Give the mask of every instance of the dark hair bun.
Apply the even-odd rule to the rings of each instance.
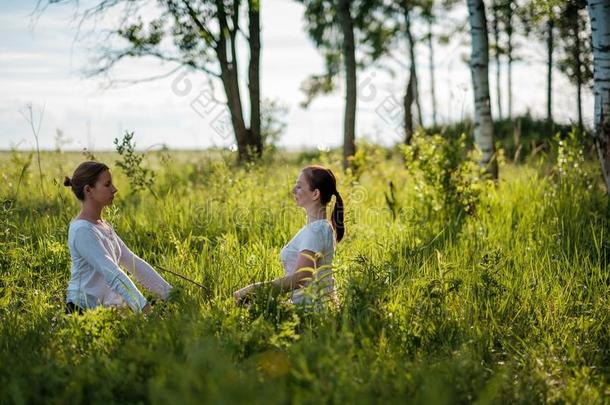
[[[84,187],[88,185],[92,187],[94,186],[99,177],[102,172],[109,169],[108,166],[102,163],[93,161],[86,161],[79,164],[71,178],[66,176],[64,180],[64,185],[72,188],[72,191],[79,200],[84,201],[85,197],[84,192]]]

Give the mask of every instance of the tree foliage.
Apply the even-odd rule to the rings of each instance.
[[[324,73],[311,75],[302,83],[302,90],[306,98],[302,105],[307,107],[317,95],[331,93],[336,89],[338,84],[337,80],[342,72],[342,50],[343,40],[339,24],[337,2],[326,0],[296,0],[305,6],[304,18],[305,22],[305,29],[309,37],[324,57],[325,69]],[[351,2],[351,9],[353,13],[354,32],[356,47],[356,62],[359,69],[363,69],[370,66],[382,56],[388,49],[392,27],[385,21],[381,0],[356,0]]]

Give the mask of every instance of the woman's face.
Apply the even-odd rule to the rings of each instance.
[[[102,206],[106,206],[112,204],[114,197],[118,190],[117,190],[112,181],[112,177],[109,170],[106,170],[101,173],[93,187],[89,187],[89,191],[86,194],[86,198],[96,202]]]
[[[297,205],[301,207],[306,208],[314,204],[319,203],[319,190],[311,190],[306,178],[305,174],[301,172],[294,187],[292,191],[296,201]]]

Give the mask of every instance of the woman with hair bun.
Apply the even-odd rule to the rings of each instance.
[[[334,280],[331,267],[334,254],[335,243],[341,241],[345,233],[343,201],[337,189],[336,179],[331,170],[319,165],[312,165],[306,167],[302,170],[292,191],[297,205],[305,209],[307,216],[307,222],[281,251],[281,259],[285,276],[268,282],[262,282],[249,285],[235,292],[234,296],[239,304],[249,295],[264,286],[271,285],[283,292],[291,291],[291,302],[299,304],[312,302],[305,289],[314,282],[317,292],[324,297],[334,298]],[[330,223],[327,219],[327,206],[334,195],[335,203]],[[313,269],[317,270],[315,275]]]
[[[76,311],[80,313],[85,309],[101,306],[128,306],[135,312],[147,312],[150,308],[146,299],[120,266],[126,269],[143,286],[152,293],[162,299],[166,300],[172,287],[146,262],[132,252],[115,232],[111,225],[102,219],[102,210],[112,203],[117,190],[113,183],[109,168],[103,163],[89,161],[79,164],[71,178],[65,177],[64,185],[70,187],[81,204],[80,214],[69,224],[68,243],[72,261],[71,278],[68,285],[66,303],[68,312]]]

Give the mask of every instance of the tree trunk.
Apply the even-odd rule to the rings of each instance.
[[[498,174],[498,170],[494,146],[493,125],[490,104],[488,74],[488,48],[487,25],[483,0],[467,0],[472,42],[471,65],[471,70],[474,93],[475,118],[474,131],[475,142],[482,152],[481,163],[493,178],[497,180]]]
[[[547,41],[547,122],[549,126],[552,126],[553,121],[552,112],[552,80],[553,58],[553,50],[554,46],[553,42],[554,38],[554,20],[550,17],[547,23],[548,34]]]
[[[575,13],[574,27],[573,25],[574,30],[573,33],[575,41],[574,58],[576,65],[577,96],[578,122],[578,129],[580,134],[584,133],[583,132],[582,105],[582,86],[583,82],[582,78],[581,55],[581,49],[579,34],[580,33],[579,14],[577,10]]]
[[[416,71],[415,42],[412,35],[411,29],[410,10],[410,6],[406,0],[403,6],[405,17],[406,36],[408,41],[409,55],[411,63],[410,70],[411,77],[410,80],[412,79],[411,89],[414,100],[416,104],[418,115],[418,125],[422,126],[423,124],[421,107],[419,93],[419,89]]]
[[[433,26],[431,17],[428,21],[428,34],[429,56],[430,74],[431,88],[432,114],[433,126],[437,128],[437,114],[436,99],[435,84],[434,61],[433,36],[432,28]]]
[[[508,117],[510,121],[513,116],[513,103],[512,80],[512,71],[513,55],[512,36],[513,32],[512,19],[513,12],[512,7],[512,0],[507,0],[507,25],[506,29],[507,35],[507,46],[508,68],[507,77],[508,75],[508,86],[507,90],[508,94]]]
[[[251,159],[251,155],[249,152],[249,135],[244,122],[241,100],[238,81],[237,63],[235,45],[235,38],[229,32],[226,12],[222,1],[217,0],[218,20],[221,34],[216,47],[216,52],[221,69],[221,79],[227,98],[227,103],[231,119],[232,126],[235,133],[238,151],[238,161],[243,162]],[[227,44],[228,40],[232,49],[228,53]],[[229,61],[229,53],[231,56],[231,61]]]
[[[492,7],[493,17],[493,30],[495,46],[495,53],[494,51],[496,70],[496,89],[497,97],[498,119],[501,120],[503,115],[502,110],[501,87],[501,77],[500,48],[499,39],[498,6],[496,1],[493,1]]]
[[[592,45],[594,60],[594,97],[595,101],[594,112],[594,140],[598,153],[604,178],[608,193],[610,193],[610,0],[587,0],[588,5],[592,31]]]
[[[343,36],[343,56],[346,74],[346,100],[344,122],[344,135],[343,164],[344,168],[348,168],[349,164],[349,158],[355,154],[355,126],[357,93],[355,47],[353,24],[350,7],[351,5],[351,0],[339,0],[338,7],[338,16]]]
[[[229,111],[231,118],[231,122],[235,133],[238,151],[238,161],[242,162],[250,160],[252,156],[249,150],[249,134],[244,121],[239,89],[237,76],[233,67],[229,66],[223,66],[221,61],[221,78],[227,98]]]
[[[261,156],[262,150],[262,144],[260,132],[260,95],[259,72],[260,36],[259,6],[250,8],[252,2],[249,0],[249,43],[250,49],[249,82],[248,86],[251,110],[250,123],[250,128],[246,127],[243,112],[241,96],[239,85],[239,68],[237,56],[237,32],[239,25],[239,16],[241,0],[236,0],[231,15],[232,28],[228,24],[228,18],[224,4],[222,0],[216,0],[217,16],[221,35],[216,46],[216,52],[221,69],[220,76],[227,99],[227,104],[237,144],[239,163],[251,161]]]
[[[252,146],[257,157],[261,156],[263,148],[261,132],[260,83],[260,10],[260,1],[254,0],[248,0],[249,32],[249,37],[248,39],[250,51],[250,60],[248,72],[248,83],[250,102],[250,138],[252,142]]]
[[[411,143],[413,135],[413,116],[412,112],[413,96],[413,81],[414,77],[411,71],[409,78],[406,88],[405,93],[403,100],[404,114],[405,143],[405,144],[409,145]]]

